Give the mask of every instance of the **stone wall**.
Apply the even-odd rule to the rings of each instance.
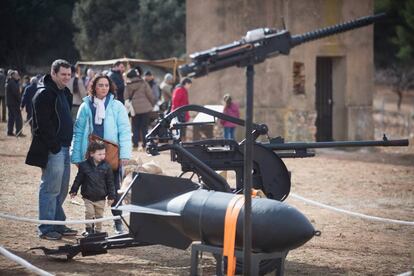
[[[282,135],[287,140],[314,140],[316,131],[315,125],[316,113],[315,107],[316,57],[321,56],[334,58],[333,78],[334,110],[334,140],[357,139],[369,139],[373,137],[372,109],[373,71],[373,32],[370,26],[301,45],[293,49],[289,56],[280,56],[268,59],[263,63],[255,66],[254,95],[254,121],[258,123],[266,123],[269,127],[272,136]],[[356,0],[319,0],[299,1],[277,0],[248,1],[238,0],[227,1],[213,0],[205,1],[199,0],[187,1],[187,54],[230,43],[241,38],[249,30],[262,27],[283,28],[283,23],[291,34],[299,34],[371,14],[373,10],[373,0],[360,1]],[[245,103],[245,68],[228,68],[194,80],[190,95],[190,102],[196,104],[219,104],[224,93],[230,93],[240,105],[243,114]],[[298,84],[294,80],[294,64],[302,64],[300,77],[303,81],[303,93],[298,93],[294,88]],[[243,136],[243,130],[238,130],[238,135]]]

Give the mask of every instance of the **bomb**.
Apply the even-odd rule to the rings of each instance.
[[[185,249],[194,241],[201,241],[207,244],[217,246],[223,246],[225,215],[230,201],[237,195],[229,193],[211,191],[200,189],[199,185],[187,179],[167,176],[140,173],[131,186],[132,193],[131,204],[119,206],[115,209],[131,212],[130,221],[130,233],[135,241],[163,245],[181,249]],[[307,218],[296,209],[284,203],[275,200],[263,198],[252,198],[252,249],[256,252],[268,252],[292,250],[304,244],[315,235],[315,230]],[[237,220],[235,247],[241,249],[243,245],[243,225],[244,211],[242,207]]]

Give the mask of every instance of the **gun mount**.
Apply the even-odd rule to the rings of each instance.
[[[241,193],[244,187],[243,173],[244,169],[244,155],[245,139],[239,143],[233,140],[215,139],[188,142],[181,142],[179,136],[173,133],[184,126],[197,125],[201,123],[181,123],[174,119],[182,112],[191,111],[201,112],[223,120],[229,121],[241,126],[245,126],[245,121],[198,105],[188,105],[179,108],[164,117],[147,135],[147,152],[155,156],[161,151],[171,150],[171,160],[180,163],[183,173],[192,172],[198,175],[206,189],[225,192]],[[253,188],[262,190],[269,199],[284,200],[288,196],[291,184],[289,172],[281,158],[302,158],[315,156],[311,149],[321,148],[358,147],[375,147],[408,146],[408,139],[390,140],[384,135],[383,140],[316,142],[285,142],[282,137],[272,138],[268,136],[268,127],[264,124],[253,124],[252,134],[255,141],[253,145],[253,167],[252,172]],[[231,189],[226,180],[215,171],[234,171],[236,175],[236,188]],[[258,141],[259,136],[262,140]]]

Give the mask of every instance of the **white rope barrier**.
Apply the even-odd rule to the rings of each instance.
[[[396,275],[397,276],[411,276],[412,274],[412,272],[410,271]]]
[[[3,255],[7,258],[19,264],[29,270],[39,275],[44,276],[50,276],[54,275],[35,266],[31,264],[22,258],[18,256],[13,254],[1,246],[0,247],[0,253]]]
[[[111,220],[121,219],[121,216],[114,216],[101,218],[97,219],[81,220],[68,220],[64,221],[44,220],[39,220],[15,216],[2,213],[0,213],[0,218],[26,222],[39,224],[60,225],[80,224],[93,223],[101,222]],[[129,212],[128,214],[122,215],[122,217],[124,217],[129,216]]]
[[[305,202],[309,204],[313,205],[327,209],[341,213],[347,214],[351,216],[367,219],[369,220],[382,222],[389,223],[414,226],[414,221],[397,220],[393,219],[384,218],[373,216],[371,216],[359,213],[346,210],[331,206],[315,201],[308,199],[305,198],[294,193],[290,193],[290,196],[294,198]]]

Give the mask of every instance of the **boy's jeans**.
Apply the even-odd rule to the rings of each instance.
[[[46,168],[42,169],[42,173],[39,194],[39,220],[59,220],[64,221],[66,218],[62,205],[68,193],[69,182],[70,178],[70,168],[69,147],[62,147],[61,151],[55,154],[49,152],[48,161]],[[65,225],[47,225],[43,224],[38,226],[40,234],[44,234],[62,229]]]

